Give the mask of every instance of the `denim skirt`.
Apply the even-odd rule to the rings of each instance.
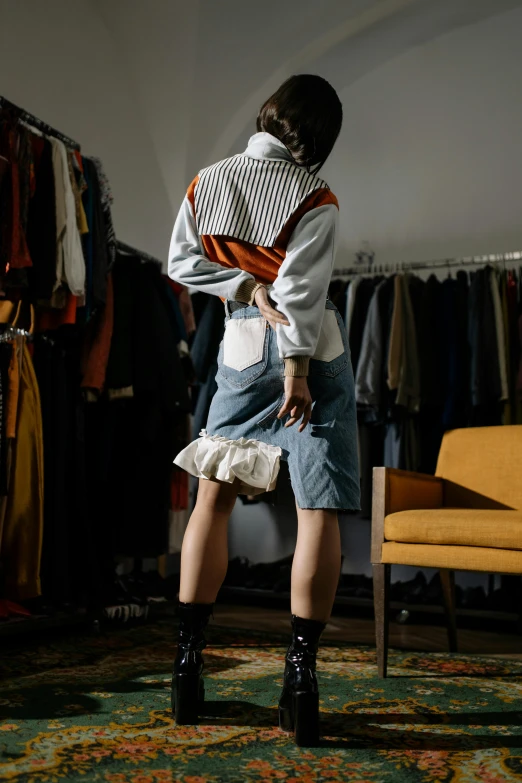
[[[175,463],[195,476],[229,482],[239,480],[241,493],[255,495],[275,488],[281,458],[287,461],[293,490],[299,509],[359,510],[360,504],[356,411],[353,374],[346,332],[340,315],[331,301],[327,300],[325,316],[316,354],[310,361],[308,383],[313,402],[312,419],[303,432],[298,432],[298,424],[285,428],[286,417],[280,421],[277,416],[284,402],[284,362],[279,356],[276,335],[254,305],[231,310],[232,304],[226,303],[227,312],[225,334],[219,350],[217,381],[218,389],[211,404],[206,430],[176,457]]]

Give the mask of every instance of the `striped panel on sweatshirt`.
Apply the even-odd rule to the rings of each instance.
[[[285,224],[306,197],[319,188],[328,189],[328,185],[322,180],[293,163],[285,161],[260,160],[243,155],[238,155],[213,165],[201,172],[195,190],[195,215],[199,235],[227,236],[263,247],[274,247],[277,238]]]

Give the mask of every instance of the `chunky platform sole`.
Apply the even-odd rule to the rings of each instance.
[[[320,737],[319,730],[319,698],[318,693],[307,691],[299,691],[282,698],[279,708],[279,725],[282,730],[294,733],[296,745],[303,747],[313,747],[318,745]]]
[[[173,676],[172,689],[172,710],[177,724],[187,725],[194,725],[198,723],[200,710],[204,702],[205,693],[203,676],[195,674],[177,674]]]

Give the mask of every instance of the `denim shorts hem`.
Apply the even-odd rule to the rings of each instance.
[[[357,513],[361,511],[360,507],[333,506],[329,506],[321,505],[317,506],[309,505],[310,506],[300,507],[299,505],[299,510],[303,511],[308,510],[313,510],[336,511],[339,513]]]

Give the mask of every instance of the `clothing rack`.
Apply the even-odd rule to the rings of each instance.
[[[82,608],[74,612],[58,612],[51,617],[41,617],[36,614],[20,623],[16,621],[0,623],[0,638],[4,635],[13,635],[17,633],[31,632],[37,629],[60,627],[65,627],[86,622],[99,623],[101,609],[92,611]],[[8,119],[30,127],[48,137],[54,138],[62,142],[68,150],[80,151],[81,147],[79,143],[29,112],[0,95],[0,112],[5,111]],[[8,324],[0,329],[0,343],[15,342],[21,348],[24,342],[33,340],[33,333]],[[161,268],[161,262],[149,254],[123,242],[116,242],[117,249],[121,252],[137,257],[143,261],[156,264]],[[134,595],[128,590],[118,596],[118,607],[124,615],[129,616],[129,611],[135,604]],[[161,554],[158,558],[158,570],[163,576],[166,572],[166,556]],[[38,337],[42,345],[55,343],[55,338],[43,333]],[[114,235],[110,237],[111,247],[114,247]],[[22,359],[22,351],[19,351],[19,363]]]
[[[161,261],[151,255],[128,244],[118,240],[116,244],[118,251],[131,255],[138,257],[144,261],[152,262],[161,266]]]
[[[13,103],[3,96],[0,96],[0,108],[11,110],[16,115],[17,119],[39,130],[48,136],[51,136],[59,140],[71,149],[80,151],[80,144],[69,137],[20,107]]]
[[[333,277],[346,277],[360,275],[369,275],[392,273],[399,273],[405,271],[428,269],[451,268],[463,266],[506,263],[522,261],[522,251],[515,251],[506,253],[482,255],[456,258],[441,259],[433,261],[361,265],[356,265],[346,268],[333,270]]]

